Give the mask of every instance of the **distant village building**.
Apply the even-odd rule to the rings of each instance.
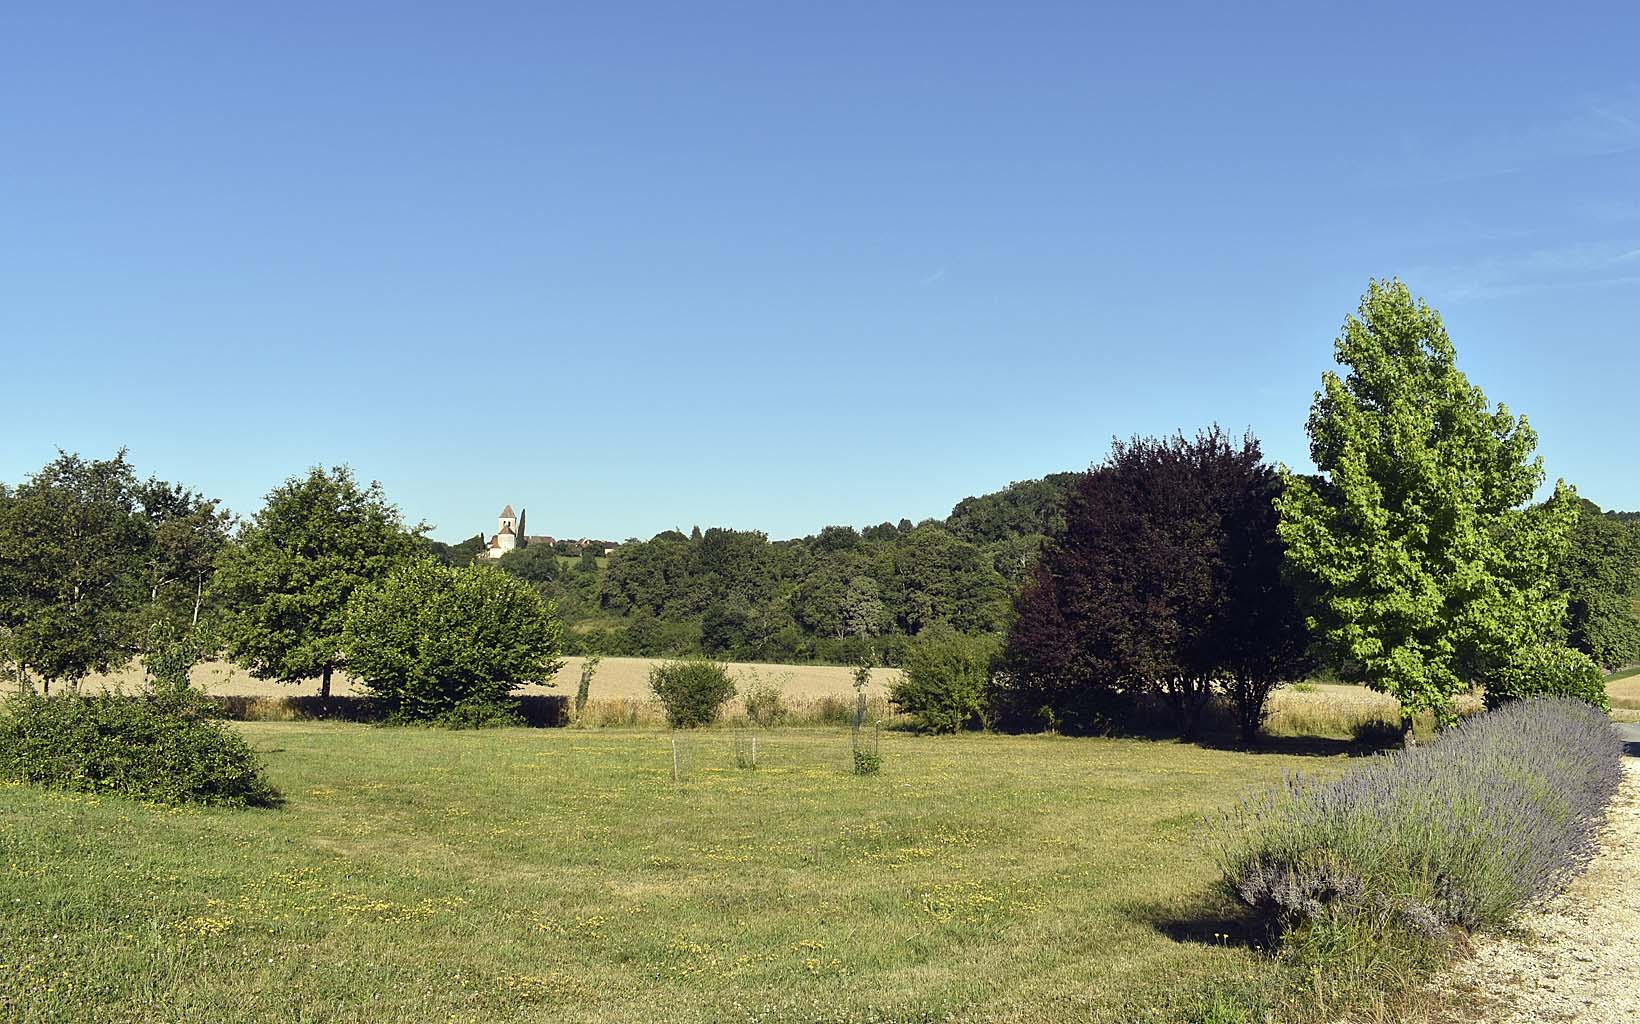
[[[490,559],[500,559],[510,551],[536,544],[553,547],[563,544],[579,552],[590,548],[605,555],[612,553],[618,545],[614,542],[583,538],[578,541],[557,541],[553,537],[544,535],[530,536],[526,534],[526,519],[527,509],[523,509],[515,516],[512,507],[508,503],[500,513],[496,534],[490,537],[483,555]]]
[[[523,533],[523,516],[515,516],[512,508],[509,503],[503,508],[498,519],[498,529],[487,545],[486,556],[492,559],[498,559],[518,547],[518,536]]]

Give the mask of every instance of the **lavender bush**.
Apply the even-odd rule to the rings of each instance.
[[[1589,704],[1569,697],[1521,701],[1470,719],[1426,745],[1380,755],[1332,782],[1290,777],[1284,786],[1244,801],[1218,822],[1219,858],[1231,893],[1289,942],[1322,953],[1443,940],[1454,930],[1498,927],[1520,911],[1559,891],[1594,854],[1599,826],[1621,779],[1621,741],[1608,719]]]

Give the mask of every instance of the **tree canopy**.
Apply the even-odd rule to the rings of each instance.
[[[396,713],[408,718],[431,719],[476,707],[500,710],[515,687],[531,682],[549,683],[562,664],[563,630],[552,608],[530,584],[489,565],[445,566],[430,558],[418,558],[394,568],[382,582],[356,589],[347,607],[342,640],[349,671],[358,677],[371,693],[387,701]]]
[[[1529,651],[1554,641],[1567,606],[1549,570],[1565,548],[1576,513],[1571,490],[1559,483],[1551,500],[1531,503],[1544,475],[1542,459],[1533,455],[1538,437],[1524,418],[1492,405],[1456,366],[1456,352],[1439,315],[1397,281],[1373,281],[1356,314],[1346,320],[1334,354],[1344,372],[1326,372],[1308,420],[1312,457],[1322,476],[1314,481],[1291,474],[1278,504],[1289,560],[1311,596],[1311,622],[1347,672],[1399,699],[1406,715],[1424,709],[1450,720],[1454,697],[1476,683],[1498,678]]]
[[[1569,549],[1556,565],[1557,578],[1568,599],[1566,623],[1569,643],[1609,671],[1640,660],[1640,618],[1636,614],[1636,598],[1640,596],[1640,523],[1602,512],[1595,503],[1579,499],[1577,521],[1572,532]]]
[[[1006,658],[1008,671],[998,697],[1014,722],[1047,720],[1083,731],[1117,724],[1135,696],[1153,695],[1165,702],[1182,734],[1194,735],[1211,694],[1221,687],[1235,705],[1247,738],[1257,731],[1271,687],[1299,676],[1307,669],[1306,639],[1295,596],[1281,576],[1282,554],[1273,503],[1280,484],[1251,435],[1235,444],[1216,426],[1188,440],[1182,435],[1115,442],[1109,459],[1078,480],[1066,503],[1063,528],[1048,542],[1030,580],[1018,597]]]
[[[342,636],[347,601],[358,587],[378,582],[416,549],[415,535],[404,527],[399,510],[387,501],[378,482],[361,487],[348,467],[315,468],[304,477],[292,477],[268,494],[264,507],[241,529],[236,543],[223,550],[213,587],[227,604],[226,644],[229,655],[259,678],[291,682],[320,677],[323,694],[328,697],[332,672],[343,665]]]

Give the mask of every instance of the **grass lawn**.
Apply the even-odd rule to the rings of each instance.
[[[0,1018],[12,1022],[886,1021],[891,1020],[1119,1021],[1199,1019],[1205,994],[1219,988],[1248,1005],[1295,991],[1298,982],[1263,954],[1216,938],[1208,893],[1215,877],[1199,818],[1296,768],[1334,772],[1342,759],[1217,751],[1161,741],[885,734],[881,776],[853,777],[846,731],[811,729],[759,732],[759,770],[737,771],[728,729],[682,738],[683,783],[672,784],[669,737],[661,731],[506,730],[464,733],[317,723],[241,724],[289,802],[282,810],[175,810],[12,786],[0,790]]]

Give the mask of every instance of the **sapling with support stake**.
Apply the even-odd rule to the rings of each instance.
[[[878,773],[881,767],[880,746],[880,723],[874,723],[868,738],[863,729],[867,708],[866,690],[869,686],[874,659],[868,647],[853,673],[853,683],[857,696],[852,732],[852,746],[854,773],[862,775],[873,775]]]

